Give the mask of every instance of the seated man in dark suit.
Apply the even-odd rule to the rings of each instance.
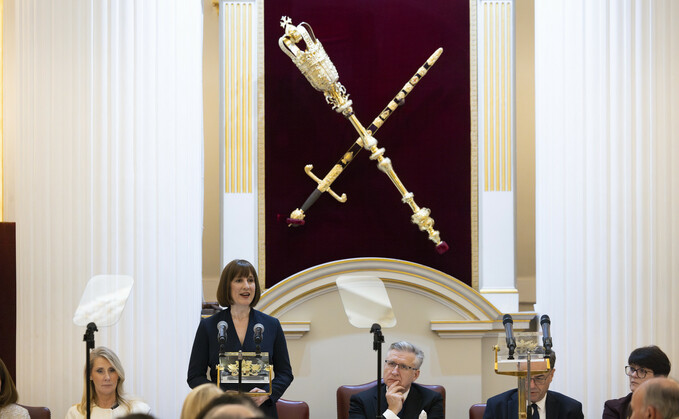
[[[548,391],[553,377],[556,358],[555,354],[552,350],[550,357],[551,370],[547,373],[531,376],[530,388],[526,390],[530,392],[530,399],[535,406],[527,406],[528,418],[537,419],[584,419],[581,403],[569,397],[554,391]],[[483,419],[518,419],[518,389],[513,389],[488,399]],[[538,413],[533,413],[535,409]]]
[[[422,350],[407,342],[401,341],[391,344],[386,356],[383,373],[384,385],[381,386],[381,400],[380,405],[383,417],[389,419],[417,419],[421,418],[434,419],[444,418],[443,398],[440,394],[414,383],[419,376],[421,366],[425,355]],[[377,415],[377,400],[376,387],[351,396],[349,414],[349,419],[374,419]]]

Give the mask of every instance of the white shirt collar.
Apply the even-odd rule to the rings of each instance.
[[[545,396],[540,400],[536,402],[531,402],[537,404],[540,417],[542,419],[546,418],[546,399],[547,393],[545,393]]]

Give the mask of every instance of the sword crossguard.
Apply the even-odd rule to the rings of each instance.
[[[312,178],[318,185],[317,189],[321,192],[327,192],[334,198],[341,203],[345,203],[347,201],[347,197],[345,193],[340,196],[333,191],[330,186],[336,178],[341,172],[343,168],[339,165],[335,165],[331,171],[326,175],[324,179],[318,178],[312,171],[314,165],[307,164],[304,169],[308,176]]]

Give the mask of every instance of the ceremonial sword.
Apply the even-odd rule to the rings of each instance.
[[[317,177],[312,171],[313,165],[306,165],[304,169],[308,176],[312,178],[318,185],[308,197],[302,206],[294,210],[286,220],[289,226],[297,226],[304,225],[306,212],[324,192],[327,192],[338,201],[343,204],[347,199],[346,193],[339,196],[331,189],[331,185],[361,150],[364,146],[360,136],[338,161],[322,180]],[[399,92],[373,121],[367,130],[371,135],[376,133],[377,131],[393,112],[399,107],[403,105],[406,97],[426,74],[429,69],[433,66],[442,53],[443,49],[439,47],[406,83]]]

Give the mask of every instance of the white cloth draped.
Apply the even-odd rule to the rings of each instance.
[[[146,401],[159,418],[178,417],[183,399],[189,390],[184,377],[201,305],[201,257],[203,177],[202,88],[202,6],[200,1],[169,0],[119,1],[112,2],[55,0],[50,2],[16,1],[9,5],[12,34],[6,35],[8,76],[4,83],[12,85],[4,106],[12,108],[6,137],[16,170],[17,276],[17,385],[22,403],[49,406],[54,417],[64,417],[69,406],[82,400],[84,354],[83,329],[73,324],[72,317],[89,277],[100,274],[131,275],[136,282],[121,318],[117,325],[98,330],[96,344],[111,347],[120,357],[126,372],[125,390]]]
[[[671,0],[648,1],[585,1],[557,0],[535,2],[536,42],[536,183],[537,311],[551,315],[554,345],[558,358],[553,388],[583,402],[586,417],[600,417],[605,399],[622,397],[630,391],[623,369],[630,351],[637,347],[652,344],[660,345],[674,363],[679,362],[679,337],[671,332],[679,327],[679,257],[679,168],[679,124],[676,117],[679,106],[679,30],[674,23],[679,19],[679,3]]]

